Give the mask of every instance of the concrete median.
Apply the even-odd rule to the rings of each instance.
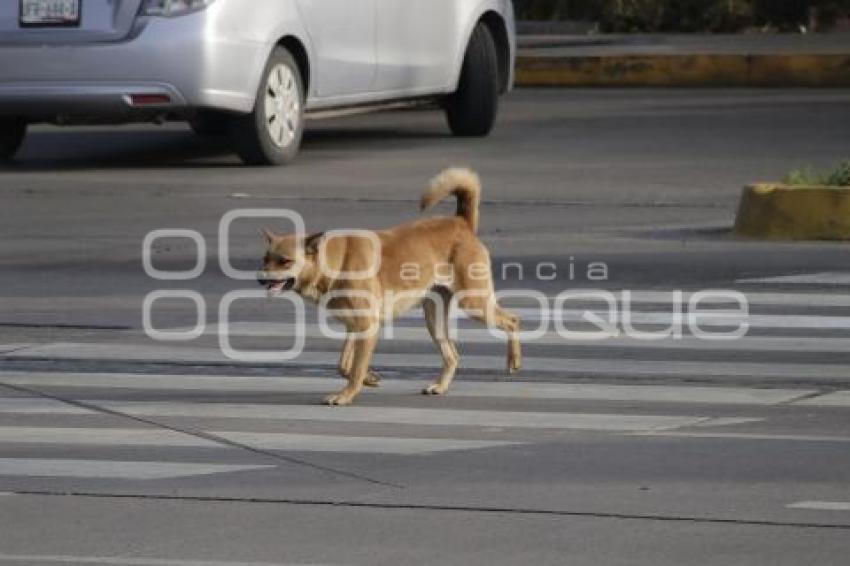
[[[517,60],[517,85],[525,87],[850,87],[850,54],[707,54],[651,55],[572,56],[522,55]]]
[[[756,184],[744,188],[734,231],[740,237],[774,240],[850,240],[850,188],[818,186],[804,187],[775,184]]]

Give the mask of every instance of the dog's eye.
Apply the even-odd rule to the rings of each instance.
[[[278,265],[282,267],[286,267],[290,266],[293,262],[292,260],[286,259],[279,259],[277,263],[278,263]]]

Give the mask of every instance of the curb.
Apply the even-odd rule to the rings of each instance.
[[[818,186],[806,187],[775,184],[755,184],[744,188],[735,225],[736,235],[748,238],[772,240],[850,240],[850,188]]]
[[[578,56],[572,57],[522,56],[517,58],[516,85],[526,87],[793,87],[850,87],[850,54],[773,54],[769,55],[727,54],[697,54],[693,55]]]

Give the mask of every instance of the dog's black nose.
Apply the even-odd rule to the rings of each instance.
[[[257,282],[258,282],[259,285],[264,287],[270,284],[270,280],[269,280],[258,278]]]

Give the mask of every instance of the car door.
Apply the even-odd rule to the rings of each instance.
[[[316,93],[321,98],[351,95],[368,92],[373,89],[376,71],[376,7],[378,0],[296,0],[314,49],[315,57],[313,64]]]
[[[460,19],[466,2],[457,0],[380,0],[378,6],[378,71],[376,88],[381,91],[419,91],[447,86],[451,79]]]

